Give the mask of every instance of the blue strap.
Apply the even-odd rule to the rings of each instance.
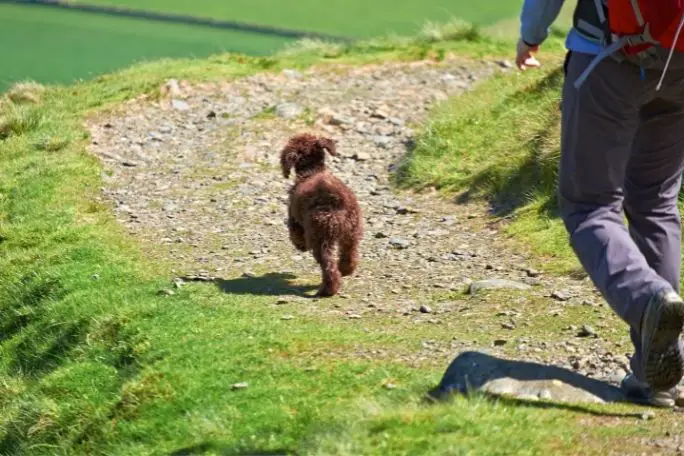
[[[631,37],[624,36],[607,47],[600,52],[592,61],[585,70],[578,78],[575,82],[574,86],[577,90],[582,85],[589,75],[596,67],[598,64],[615,52],[619,50],[629,43]]]

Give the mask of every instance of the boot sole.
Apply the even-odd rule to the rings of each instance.
[[[684,375],[684,354],[680,346],[679,338],[684,326],[684,302],[665,302],[657,303],[660,307],[659,311],[655,312],[651,321],[645,321],[644,335],[651,334],[650,340],[643,340],[644,356],[643,364],[645,379],[654,391],[668,390],[676,386],[681,380]]]

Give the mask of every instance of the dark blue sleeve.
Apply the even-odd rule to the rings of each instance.
[[[521,21],[520,34],[523,40],[530,44],[541,44],[548,36],[550,27],[557,18],[563,5],[564,0],[524,0],[520,20]]]

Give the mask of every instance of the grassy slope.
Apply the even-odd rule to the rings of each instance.
[[[509,403],[459,399],[448,406],[426,407],[419,405],[420,396],[438,380],[449,359],[417,369],[393,358],[370,360],[354,355],[360,349],[380,348],[398,356],[419,351],[423,340],[475,336],[485,345],[500,336],[496,331],[465,328],[456,320],[442,326],[418,325],[390,316],[367,322],[309,316],[304,306],[275,307],[272,297],[225,295],[209,284],[189,285],[166,297],[157,292],[169,286],[169,266],[149,263],[119,228],[108,209],[96,201],[101,177],[98,162],[84,152],[88,137],[81,125],[82,116],[142,93],[154,92],[166,78],[225,79],[263,70],[305,65],[326,60],[311,52],[282,60],[221,56],[209,60],[167,61],[143,66],[67,88],[49,88],[41,104],[4,104],[0,122],[0,194],[0,454],[166,454],[189,446],[197,451],[183,454],[216,454],[234,451],[288,449],[310,454],[536,454],[604,454],[610,433],[626,445],[634,444],[616,430],[580,430],[577,411],[551,408],[542,413],[537,408]],[[501,52],[501,46],[484,43],[408,44],[398,47],[374,45],[339,51],[333,60],[356,62],[443,54],[437,49],[477,55]],[[642,437],[647,429],[662,426],[658,423],[623,427],[633,440]],[[486,311],[472,327],[484,327],[492,312]],[[232,383],[249,382],[248,389],[231,391]],[[387,381],[397,384],[397,389],[382,388]],[[282,320],[283,313],[293,314],[294,320]]]
[[[0,92],[4,91],[11,82],[30,77],[41,82],[64,83],[112,71],[140,60],[152,60],[162,57],[176,58],[193,56],[204,57],[217,52],[240,52],[252,55],[264,55],[272,53],[288,43],[288,39],[199,27],[102,16],[83,13],[14,5],[0,5],[0,42],[13,44],[3,48],[3,64],[0,68]]]
[[[411,0],[377,0],[373,1],[355,0],[338,0],[323,2],[315,0],[302,0],[287,2],[276,0],[233,0],[229,2],[218,2],[211,0],[182,1],[154,0],[96,0],[91,3],[212,17],[307,30],[363,38],[373,37],[389,33],[410,34],[417,33],[425,20],[445,21],[454,16],[479,25],[490,24],[518,14],[519,2],[512,0],[500,0],[475,4],[464,0],[429,0],[418,2]]]

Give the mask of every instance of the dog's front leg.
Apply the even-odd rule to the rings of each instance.
[[[292,243],[296,249],[303,252],[307,250],[304,230],[302,226],[298,223],[291,217],[289,217],[287,222],[289,231],[290,239]]]

